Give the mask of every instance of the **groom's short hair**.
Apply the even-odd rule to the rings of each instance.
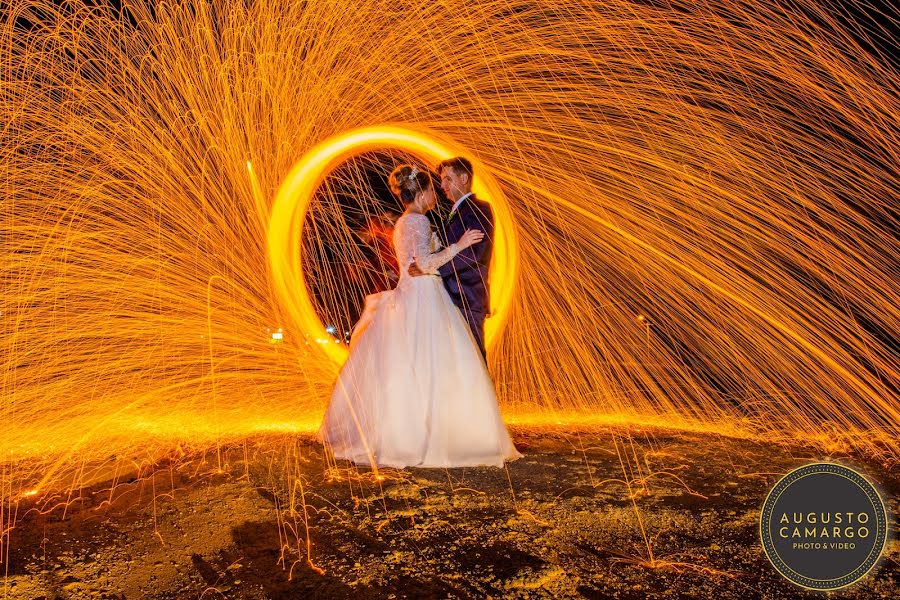
[[[469,180],[471,181],[474,174],[472,163],[464,157],[454,157],[440,162],[437,167],[437,173],[440,174],[444,168],[452,168],[458,175],[465,174],[469,175]]]

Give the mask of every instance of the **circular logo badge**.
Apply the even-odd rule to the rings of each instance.
[[[884,504],[876,489],[862,475],[847,467],[832,463],[815,463],[798,468],[779,480],[767,497],[761,514],[760,531],[763,548],[768,558],[778,572],[793,583],[808,589],[831,590],[847,586],[861,579],[875,566],[886,544],[887,520]]]

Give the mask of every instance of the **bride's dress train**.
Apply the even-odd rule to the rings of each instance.
[[[424,214],[407,213],[398,220],[393,240],[402,274],[395,289],[367,297],[365,310],[352,336],[350,356],[339,374],[327,412],[317,435],[337,457],[358,463],[385,466],[454,467],[484,465],[503,466],[504,460],[522,457],[516,449],[502,420],[493,384],[467,323],[447,293],[436,269],[456,255],[454,246],[435,253],[438,243]],[[421,269],[434,275],[410,277],[405,268],[416,258]]]

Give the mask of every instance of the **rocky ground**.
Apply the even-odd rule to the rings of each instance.
[[[771,486],[793,467],[826,457],[813,451],[703,434],[634,428],[572,429],[513,427],[514,440],[526,456],[505,468],[372,470],[329,461],[320,446],[309,438],[258,439],[222,449],[221,470],[217,452],[156,465],[155,470],[73,492],[54,501],[21,502],[0,578],[4,598],[155,598],[518,598],[777,598],[826,596],[794,587],[774,570],[761,550],[758,532],[759,511]],[[894,519],[885,556],[867,578],[828,597],[891,598],[900,596],[900,545]],[[898,515],[900,476],[896,468],[832,456],[863,471],[883,492],[889,515]]]

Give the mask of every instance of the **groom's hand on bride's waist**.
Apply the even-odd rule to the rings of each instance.
[[[409,275],[414,277],[428,274],[421,270],[414,261],[410,266],[408,270]]]

